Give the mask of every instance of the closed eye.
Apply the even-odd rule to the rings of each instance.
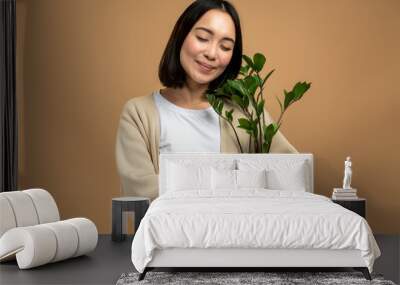
[[[209,40],[200,37],[198,36],[196,37],[199,41],[203,42],[207,42]],[[225,51],[229,51],[233,49],[230,48],[222,46],[222,49]]]
[[[198,40],[202,42],[206,42],[208,40],[200,37],[197,37]]]

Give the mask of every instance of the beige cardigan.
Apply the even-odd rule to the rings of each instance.
[[[155,199],[158,195],[159,152],[160,130],[159,114],[152,95],[150,95],[133,98],[126,103],[121,114],[119,126],[117,133],[116,150],[116,159],[117,167],[121,180],[122,195],[127,196],[141,196]],[[221,142],[221,153],[239,153],[240,149],[232,129],[226,121],[220,118]],[[272,143],[270,150],[271,153],[297,153],[297,151],[279,131],[274,137]],[[248,152],[249,135],[243,129],[237,129],[238,136],[244,151]],[[243,116],[240,110],[232,106],[226,105],[227,109],[234,108],[235,110],[233,114],[234,122],[237,122],[237,118]],[[269,115],[266,111],[266,123],[272,122]]]

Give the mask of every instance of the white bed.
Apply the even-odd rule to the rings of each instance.
[[[157,267],[353,267],[362,270],[366,278],[370,278],[374,261],[381,254],[366,220],[320,195],[313,194],[313,156],[309,154],[216,154],[181,153],[179,154],[161,154],[159,184],[160,197],[154,200],[137,230],[132,245],[132,261],[137,270],[142,273],[140,280],[149,269]]]

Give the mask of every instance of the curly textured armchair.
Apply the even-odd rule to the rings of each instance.
[[[17,258],[16,259],[20,269],[26,269],[82,255],[94,250],[97,244],[98,236],[97,228],[93,222],[85,218],[76,218],[60,221],[59,211],[53,198],[47,190],[39,189],[28,189],[30,190],[6,192],[0,193],[0,262]]]

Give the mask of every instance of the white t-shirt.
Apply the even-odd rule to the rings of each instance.
[[[160,122],[160,145],[159,149],[160,153],[183,152],[207,152],[220,153],[220,134],[219,117],[212,107],[205,109],[198,110],[182,108],[169,101],[162,96],[159,91],[155,91],[153,94],[157,108],[159,112]]]

